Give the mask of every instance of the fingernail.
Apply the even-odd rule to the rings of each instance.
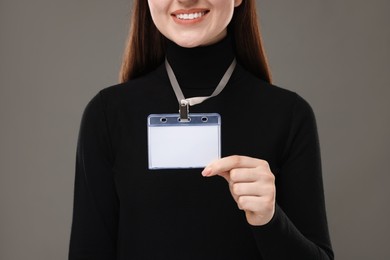
[[[211,174],[211,168],[206,167],[202,172],[202,175],[205,177]]]

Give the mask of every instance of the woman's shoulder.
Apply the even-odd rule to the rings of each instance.
[[[159,85],[161,81],[159,73],[157,70],[151,72],[125,82],[115,84],[108,87],[104,88],[100,91],[101,94],[108,97],[120,95],[120,96],[128,92],[133,92],[131,93],[135,94],[138,92],[144,92],[148,90],[146,89],[153,88],[157,85]]]
[[[104,104],[120,104],[123,102],[127,103],[132,102],[139,102],[144,99],[148,97],[153,92],[159,91],[159,88],[163,88],[163,82],[161,73],[158,67],[157,69],[144,75],[130,80],[125,82],[115,84],[104,88],[99,91],[96,96],[100,96],[100,98]]]
[[[250,99],[254,102],[273,107],[288,109],[293,109],[297,106],[302,108],[305,107],[310,110],[311,108],[310,104],[298,93],[285,87],[280,86],[272,83],[267,82],[257,77],[240,66],[238,69],[238,72],[240,80],[239,87],[242,92]]]

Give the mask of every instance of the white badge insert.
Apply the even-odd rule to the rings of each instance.
[[[215,113],[210,113],[206,114],[189,114],[189,118],[188,122],[181,122],[179,114],[153,114],[148,117],[148,143],[149,169],[166,169],[189,168],[203,168],[211,162],[221,157],[221,141],[220,134],[221,122],[220,115]]]

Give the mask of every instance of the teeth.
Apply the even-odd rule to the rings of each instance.
[[[177,13],[176,18],[183,20],[191,20],[196,19],[201,17],[206,13],[204,12],[197,12],[199,13],[183,14],[178,14]]]

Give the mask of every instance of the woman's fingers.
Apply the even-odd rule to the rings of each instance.
[[[239,198],[238,196],[237,204],[240,209],[245,211],[256,212],[269,212],[273,210],[273,199],[269,197],[264,197],[244,196],[240,196]]]
[[[244,168],[254,168],[263,166],[268,166],[267,162],[263,160],[249,157],[245,156],[239,156],[235,155],[233,156],[229,156],[215,161],[210,164],[202,171],[202,175],[205,176],[211,176],[218,175],[225,172],[229,172],[233,169]]]
[[[264,165],[261,165],[255,168],[244,168],[232,169],[230,172],[230,179],[231,181],[236,183],[243,182],[251,182],[266,181],[271,178],[272,180],[273,175],[269,169],[268,164]]]
[[[271,182],[270,184],[264,183],[265,184],[253,182],[255,183],[232,183],[231,186],[231,192],[236,196],[257,196],[255,197],[265,196],[273,192],[273,186]]]
[[[275,183],[275,178],[267,162],[263,160],[244,156],[230,156],[214,161],[202,171],[202,175],[208,177],[218,175],[223,177],[228,181],[230,190],[231,193],[238,206],[238,208],[245,211],[248,222],[253,225],[263,225],[269,222],[274,214],[275,206],[275,196],[276,192]]]

